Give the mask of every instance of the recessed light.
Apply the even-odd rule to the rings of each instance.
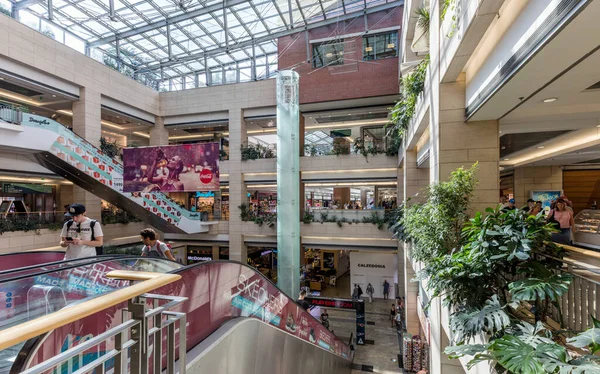
[[[600,128],[600,124],[595,127]]]
[[[509,158],[505,158],[502,160],[507,161],[509,160]]]
[[[555,101],[559,99],[556,97],[549,97],[551,98],[547,98],[542,101],[545,103],[550,103]]]
[[[501,149],[504,150],[507,148],[504,146],[502,146]]]
[[[57,95],[53,95],[51,96],[55,98],[56,96]]]
[[[4,78],[2,77],[0,77],[0,80],[4,80]]]
[[[539,146],[536,148],[541,149],[545,148],[543,147],[545,146]]]

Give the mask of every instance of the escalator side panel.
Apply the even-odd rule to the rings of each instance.
[[[183,278],[179,281],[157,289],[152,293],[189,297],[176,311],[187,312],[188,327],[187,332],[187,349],[195,346],[205,339],[227,321],[239,317],[246,317],[260,320],[301,340],[325,353],[330,352],[344,359],[350,359],[350,351],[348,347],[327,330],[316,320],[267,280],[262,274],[247,266],[238,263],[221,261],[206,263],[183,270],[179,273]],[[79,337],[94,336],[103,331],[120,323],[119,313],[108,314],[100,312],[79,321],[73,326],[69,325],[54,331],[33,363],[40,362],[61,352],[60,348],[68,342],[69,334]],[[314,368],[320,370],[322,363],[316,356],[306,357],[309,361],[314,361]],[[106,351],[114,348],[107,344]],[[262,344],[259,339],[256,345]]]
[[[192,373],[247,374],[302,374],[306,373],[317,374],[348,374],[351,370],[351,362],[295,337],[268,324],[254,319],[237,319],[228,322],[190,352],[187,371]]]

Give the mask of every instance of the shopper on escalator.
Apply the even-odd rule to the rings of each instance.
[[[169,247],[165,243],[158,241],[156,237],[156,233],[152,228],[147,228],[140,231],[141,241],[144,245],[141,256],[144,256],[156,258],[166,258],[175,261],[175,259]]]
[[[97,255],[97,248],[103,247],[103,234],[101,224],[85,216],[86,210],[85,205],[77,204],[72,204],[64,216],[72,218],[65,223],[62,229],[60,247],[67,248],[64,259],[67,260],[95,256]]]
[[[308,311],[310,307],[310,304],[305,299],[307,292],[304,290],[302,290],[299,295],[297,302],[302,308]]]

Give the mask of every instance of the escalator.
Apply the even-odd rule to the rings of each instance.
[[[264,359],[270,358],[274,367],[288,367],[282,360],[288,357],[296,369],[288,372],[305,372],[302,365],[310,365],[312,373],[349,373],[352,355],[349,347],[338,339],[315,319],[255,269],[239,263],[227,261],[214,261],[185,266],[168,260],[137,257],[116,257],[93,263],[64,262],[60,269],[45,269],[37,273],[18,276],[0,282],[0,292],[12,295],[11,312],[0,304],[0,330],[112,291],[124,286],[129,282],[107,279],[105,274],[113,270],[133,270],[178,273],[183,279],[153,291],[158,294],[188,297],[177,311],[187,313],[187,351],[204,343],[203,351],[195,360],[213,356],[227,346],[208,344],[219,334],[228,326],[227,336],[237,342],[238,358],[251,361],[238,363],[248,368],[243,373],[262,372],[256,369],[265,364]],[[9,349],[0,352],[0,373],[19,373],[123,322],[121,311],[127,307],[125,303],[100,312]],[[82,362],[73,362],[63,373],[72,372],[111,349],[108,345],[103,350],[84,353]],[[298,353],[314,359],[299,362],[294,358]],[[248,338],[240,331],[255,331],[256,336]],[[236,323],[241,320],[254,319],[255,323]],[[251,340],[263,342],[268,344],[251,344]],[[247,341],[246,347],[239,341]],[[148,342],[150,351],[153,342]],[[280,352],[282,356],[271,356]]]
[[[121,163],[103,154],[100,150],[59,123],[49,118],[20,112],[16,117],[21,125],[9,125],[0,127],[0,149],[27,155],[31,159],[82,188],[120,208],[129,212],[163,232],[186,233],[190,234],[208,232],[210,223],[201,221],[200,213],[188,211],[177,204],[166,195],[159,192],[137,193],[123,193],[123,167]]]

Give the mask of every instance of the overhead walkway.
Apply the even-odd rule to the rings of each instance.
[[[131,306],[124,302],[89,315],[85,314],[75,322],[53,329],[9,347],[2,347],[2,342],[27,321],[42,321],[91,300],[100,300],[129,286],[128,280],[111,279],[107,274],[127,270],[135,271],[142,279],[147,272],[179,275],[180,279],[152,291],[152,295],[146,295],[145,302],[150,313],[164,304],[164,299],[170,297],[179,300],[176,308],[166,316],[184,315],[188,326],[184,335],[186,351],[191,351],[187,366],[203,372],[208,368],[219,368],[218,373],[350,373],[353,355],[349,347],[322,326],[320,322],[283,293],[259,272],[248,266],[236,262],[216,261],[185,266],[165,259],[121,256],[121,257],[65,261],[40,266],[37,272],[15,268],[12,275],[6,272],[0,282],[0,291],[11,296],[12,302],[10,308],[0,304],[0,373],[21,373],[38,364],[50,362],[67,350],[122,326],[126,322],[121,311]],[[107,356],[116,354],[116,340],[108,340],[96,348],[83,350],[77,358],[57,372],[74,372],[105,357],[104,371],[109,372],[118,363]],[[160,348],[155,345],[157,330],[148,325],[150,333],[147,338],[147,357],[150,364],[167,366],[167,352],[173,352],[175,347],[164,342]],[[152,356],[158,350],[163,360]],[[231,338],[237,342],[226,349]],[[226,363],[225,359],[233,357],[235,362]],[[255,320],[259,323],[243,323],[249,319]],[[217,356],[222,365],[213,362]]]
[[[188,211],[177,204],[166,195],[160,192],[136,193],[123,193],[123,167],[120,162],[105,155],[97,148],[59,123],[49,118],[21,112],[15,109],[4,109],[0,114],[0,150],[23,154],[65,179],[120,208],[132,213],[137,217],[164,232],[183,233],[189,234],[207,232],[211,222],[202,222],[200,213]]]

